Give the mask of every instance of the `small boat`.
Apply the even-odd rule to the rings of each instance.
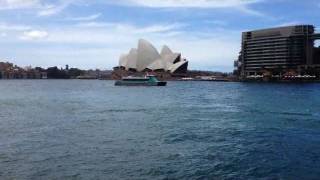
[[[123,80],[119,80],[115,82],[115,86],[166,86],[167,82],[161,81],[160,81],[155,77],[157,76],[152,75],[148,75],[144,77],[131,77],[133,76],[126,77],[121,79]]]

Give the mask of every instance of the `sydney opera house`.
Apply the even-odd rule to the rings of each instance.
[[[121,55],[119,62],[119,67],[116,68],[132,72],[164,72],[172,74],[179,74],[186,73],[188,68],[188,61],[181,58],[181,53],[175,53],[170,50],[168,46],[164,45],[160,53],[157,50],[152,44],[145,40],[141,39],[138,44],[138,48],[132,48],[128,54]]]

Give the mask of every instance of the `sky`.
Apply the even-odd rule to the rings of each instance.
[[[233,68],[233,62],[239,54],[241,43],[241,32],[252,30],[278,26],[310,24],[320,28],[320,0],[314,0],[173,0],[0,0],[0,61],[9,61],[21,66],[39,66],[46,67],[55,66],[62,67],[67,64],[71,67],[86,69],[112,69],[112,67],[117,66],[120,55],[129,51],[131,47],[136,47],[138,40],[142,38],[148,40],[160,50],[165,43],[175,52],[181,52],[183,57],[189,60],[189,69],[231,72]]]

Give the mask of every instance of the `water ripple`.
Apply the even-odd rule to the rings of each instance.
[[[105,81],[21,81],[0,81],[0,179],[202,179],[318,179],[320,175],[320,112],[320,85],[278,84],[259,84],[196,82],[170,82],[167,88],[149,88],[141,87],[119,88],[113,86],[113,82]]]

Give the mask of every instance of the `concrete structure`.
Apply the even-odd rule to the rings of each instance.
[[[175,73],[186,73],[188,66],[188,61],[181,58],[181,53],[173,53],[168,46],[163,46],[161,53],[160,54],[157,50],[152,44],[145,40],[141,39],[138,44],[138,48],[132,48],[128,54],[121,55],[119,62],[119,67],[117,68],[124,69],[127,71],[137,71],[135,72],[151,71],[158,72],[156,71]]]
[[[236,71],[239,76],[244,79],[251,76],[260,76],[267,72],[271,75],[276,75],[280,76],[288,71],[294,71],[298,74],[302,74],[306,73],[311,69],[320,69],[319,48],[314,47],[314,42],[316,39],[320,39],[320,34],[315,34],[315,28],[311,25],[299,25],[293,26],[275,28],[244,32],[242,35],[242,48],[240,53],[239,60],[235,62]]]

